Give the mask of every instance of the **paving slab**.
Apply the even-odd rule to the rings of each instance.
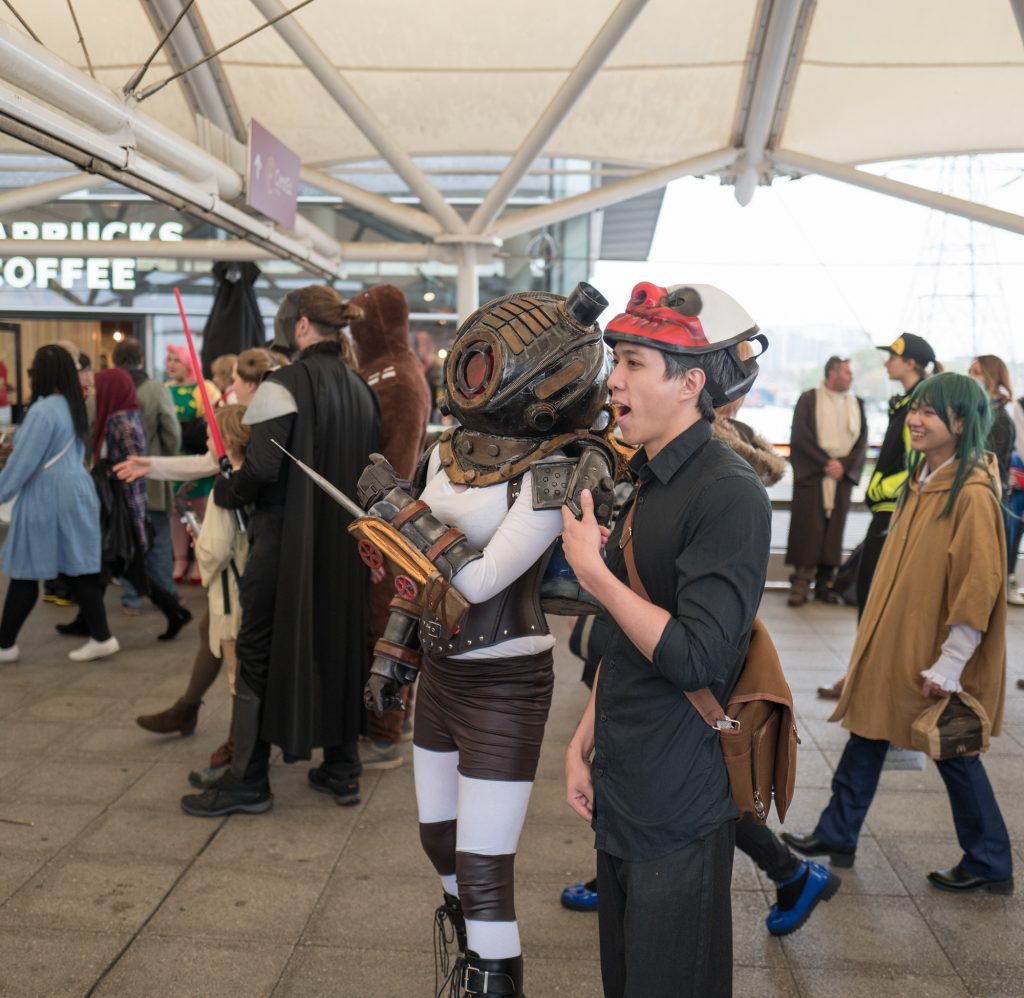
[[[363,804],[345,809],[307,785],[308,762],[286,767],[275,753],[272,774],[274,809],[265,815],[199,821],[179,811],[189,769],[202,767],[225,736],[230,700],[222,681],[207,694],[195,737],[156,737],[136,727],[134,717],[170,706],[183,690],[195,650],[195,631],[188,628],[171,647],[154,642],[159,616],[122,617],[110,592],[110,620],[125,649],[110,660],[81,664],[67,662],[68,642],[51,631],[69,613],[40,605],[26,624],[23,662],[0,666],[0,924],[0,996],[79,995],[125,996],[260,995],[337,998],[433,994],[432,919],[441,888],[419,845],[410,745],[401,769],[362,775]],[[942,782],[931,765],[924,773],[884,773],[852,871],[840,871],[845,885],[800,931],[782,942],[769,936],[763,924],[775,889],[740,853],[734,862],[734,994],[741,998],[906,995],[910,998],[1023,995],[1021,907],[1016,898],[964,898],[938,893],[923,879],[928,870],[956,862],[958,853]],[[564,884],[593,876],[593,833],[563,804],[563,751],[586,701],[579,663],[565,651],[566,622],[557,620],[555,697],[517,862],[517,906],[527,962],[528,995],[599,996],[597,917],[563,910],[557,900]],[[826,720],[832,706],[815,698],[814,688],[841,675],[853,642],[856,616],[850,609],[812,605],[795,612],[785,606],[785,593],[768,592],[761,608],[796,693],[802,748],[795,799],[784,828],[809,832],[829,797],[829,782],[848,733]],[[1005,733],[984,760],[1011,829],[1017,859],[1024,860],[1024,694],[1008,689]],[[1024,617],[1011,625],[1011,678],[1024,674]],[[199,611],[203,594],[183,588],[185,602]]]
[[[218,998],[261,998],[272,994],[291,952],[291,946],[262,942],[258,947],[244,941],[208,940],[197,934],[189,938],[146,935],[135,940],[93,992],[97,998],[167,998],[171,996],[208,996]],[[325,990],[324,994],[338,993]]]
[[[129,942],[129,934],[88,932],[65,928],[57,930],[40,927],[5,927],[0,936],[0,998],[82,998]]]

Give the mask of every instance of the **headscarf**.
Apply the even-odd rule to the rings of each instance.
[[[195,371],[190,353],[187,347],[173,344],[168,344],[166,348],[168,354],[172,354],[186,367],[188,374],[188,382],[195,383],[198,381],[197,372]]]
[[[96,418],[93,440],[94,458],[99,460],[109,418],[114,414],[121,411],[139,411],[139,404],[133,380],[126,370],[119,368],[109,368],[96,372],[95,379]]]

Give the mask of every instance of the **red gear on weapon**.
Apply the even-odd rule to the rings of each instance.
[[[360,540],[357,545],[360,558],[365,565],[371,569],[377,569],[383,567],[383,557],[379,549],[373,544],[366,540]]]
[[[410,602],[415,601],[419,592],[419,588],[413,580],[405,575],[399,575],[395,580],[395,591],[396,595]]]

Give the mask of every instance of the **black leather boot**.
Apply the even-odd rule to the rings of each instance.
[[[167,621],[167,629],[158,636],[158,640],[165,641],[173,640],[185,625],[192,620],[192,613],[179,602],[174,594],[151,582],[150,587],[150,599],[161,610]]]
[[[472,951],[467,951],[462,970],[462,986],[466,997],[481,995],[498,996],[505,998],[523,998],[523,960],[521,955],[511,958],[484,960]]]
[[[460,899],[456,896],[443,892],[444,903],[435,910],[435,919],[439,934],[446,944],[452,941],[457,942],[459,954],[464,956],[467,951],[467,936],[465,919]],[[452,927],[450,932],[446,925],[446,921]],[[454,932],[454,940],[451,937]]]
[[[262,813],[271,809],[272,803],[268,774],[269,756],[269,745],[260,739],[261,700],[248,686],[240,674],[236,680],[234,715],[235,750],[230,769],[203,793],[186,795],[181,800],[182,809],[192,816],[215,817],[236,813]]]

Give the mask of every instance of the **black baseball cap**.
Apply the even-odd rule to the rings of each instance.
[[[934,350],[926,340],[915,334],[907,332],[902,334],[889,345],[876,347],[894,355],[915,361],[923,367],[936,362],[936,356]]]

